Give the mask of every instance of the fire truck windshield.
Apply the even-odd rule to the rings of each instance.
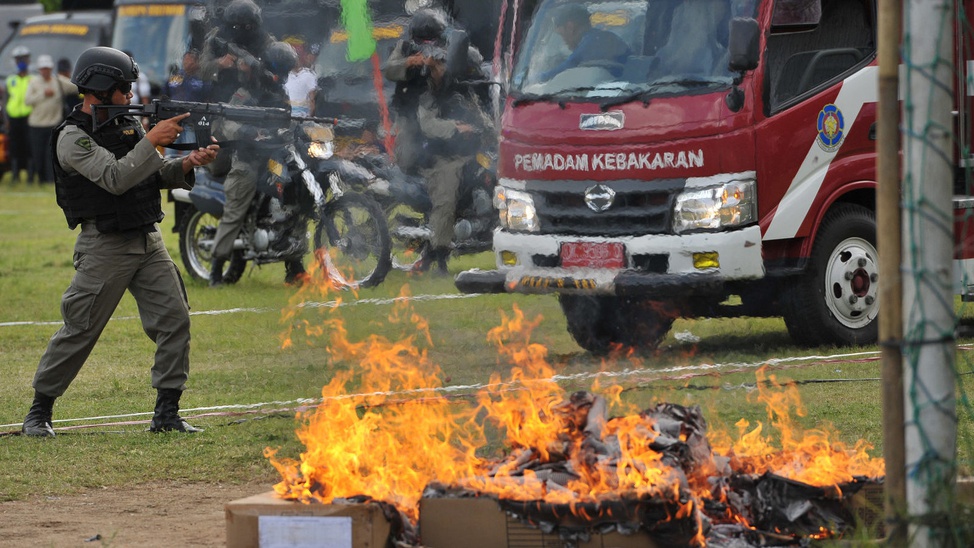
[[[512,91],[515,95],[566,98],[614,98],[639,95],[677,94],[693,90],[729,87],[735,75],[728,70],[728,24],[732,16],[754,17],[755,0],[582,0],[542,0],[517,59],[512,78]]]

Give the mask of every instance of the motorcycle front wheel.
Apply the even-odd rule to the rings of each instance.
[[[327,261],[326,274],[341,285],[352,287],[374,287],[381,283],[391,269],[389,232],[382,209],[374,199],[361,194],[348,193],[327,203],[315,230],[314,241],[317,257]]]
[[[422,257],[423,251],[428,244],[430,236],[426,218],[423,214],[404,204],[392,204],[385,209],[386,221],[389,229],[391,250],[391,266],[396,269],[408,272],[413,270]]]
[[[181,258],[186,271],[192,278],[202,281],[208,281],[210,276],[213,243],[219,222],[219,218],[190,207],[185,216],[179,231],[179,246]],[[229,261],[224,264],[223,282],[229,284],[236,283],[242,276],[246,268],[246,262],[239,250],[234,250]]]

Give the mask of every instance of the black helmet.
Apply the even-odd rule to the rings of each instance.
[[[124,82],[135,82],[139,74],[138,66],[132,57],[116,48],[98,46],[90,48],[83,52],[77,60],[71,81],[81,89],[96,92],[106,92],[111,90],[117,85]]]
[[[440,10],[431,8],[424,8],[417,11],[411,16],[408,27],[409,39],[415,43],[435,41],[442,41],[444,32],[448,25],[448,20],[446,14]]]
[[[258,31],[262,23],[261,10],[259,6],[252,0],[233,0],[224,8],[222,16],[223,24],[230,32],[234,38],[248,38]]]
[[[297,55],[295,49],[288,43],[281,41],[275,41],[270,44],[265,51],[263,58],[264,63],[267,70],[280,79],[286,77],[291,70],[297,65]]]

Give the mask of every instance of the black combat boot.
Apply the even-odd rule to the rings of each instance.
[[[27,436],[42,437],[54,437],[55,433],[52,426],[53,405],[56,398],[35,391],[33,403],[23,422],[22,433]]]
[[[434,256],[436,263],[436,269],[433,273],[438,276],[448,276],[447,261],[450,255],[450,251],[449,248],[438,248],[434,250]]]
[[[153,417],[150,424],[149,430],[152,432],[168,432],[173,431],[189,433],[202,432],[203,430],[192,426],[179,416],[179,402],[182,391],[175,389],[158,389],[157,394],[157,399]]]
[[[446,264],[450,253],[449,248],[440,247],[436,248],[426,247],[424,250],[420,259],[414,266],[412,272],[429,272],[432,268],[435,275],[445,275],[448,273]]]
[[[284,283],[289,286],[296,285],[302,285],[308,277],[308,276],[301,260],[287,260],[285,263],[286,276],[285,277]]]
[[[211,287],[218,286],[223,284],[223,271],[225,259],[222,259],[214,257],[213,260],[209,277],[209,286]]]
[[[411,272],[421,273],[424,272],[428,272],[431,266],[435,261],[433,257],[433,251],[428,246],[422,252],[419,260],[412,266]]]

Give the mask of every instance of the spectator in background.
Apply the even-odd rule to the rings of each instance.
[[[4,114],[12,181],[16,181],[20,175],[20,171],[26,169],[28,173],[28,181],[33,180],[34,176],[34,170],[30,160],[28,117],[31,111],[31,107],[25,103],[27,86],[31,77],[28,73],[30,61],[30,50],[25,46],[16,46],[12,52],[17,68],[17,73],[9,75],[5,81],[4,96]]]
[[[202,80],[200,73],[199,54],[198,50],[189,50],[183,55],[182,68],[178,70],[165,82],[162,94],[173,100],[180,101],[204,102],[208,93],[208,84]]]
[[[72,68],[71,61],[66,58],[62,58],[57,61],[56,69],[60,81],[69,83],[72,75]],[[82,103],[82,97],[80,93],[74,93],[65,95],[65,113],[66,115],[72,111],[76,105]]]
[[[318,90],[317,77],[314,67],[320,48],[320,44],[308,44],[305,39],[299,36],[291,36],[283,40],[294,48],[298,58],[298,63],[289,74],[285,86],[288,96],[292,114],[299,116],[313,116],[315,92]]]
[[[209,94],[209,84],[203,81],[200,74],[199,52],[195,50],[189,50],[183,55],[182,68],[175,71],[164,84],[162,94],[173,101],[205,102]],[[175,142],[179,144],[195,142],[196,138],[193,124],[186,122],[183,126],[183,132]],[[177,152],[168,149],[167,154]]]
[[[79,94],[77,86],[69,81],[64,82],[59,75],[54,74],[54,61],[50,55],[40,55],[37,60],[39,76],[31,78],[27,87],[25,103],[32,108],[28,118],[29,132],[29,147],[34,169],[41,183],[50,183],[54,181],[53,162],[51,143],[52,130],[64,120],[64,101],[66,96]]]

